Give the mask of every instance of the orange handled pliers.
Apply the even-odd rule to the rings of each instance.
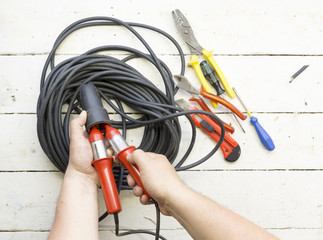
[[[206,92],[202,85],[200,91],[193,87],[186,77],[181,75],[174,75],[178,81],[177,87],[193,95],[200,96],[201,95],[206,98],[212,101],[219,103],[229,109],[241,119],[244,120],[248,117],[242,113],[242,112],[229,102],[223,98],[220,97],[214,94]]]
[[[223,98],[220,97],[214,94],[206,92],[203,87],[204,86],[201,86],[200,93],[202,96],[212,101],[218,102],[219,103],[229,109],[241,119],[244,120],[248,117],[242,113],[242,112],[229,102]]]

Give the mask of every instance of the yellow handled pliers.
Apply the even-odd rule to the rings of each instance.
[[[219,66],[215,60],[212,55],[213,50],[209,51],[201,46],[197,41],[195,37],[192,29],[189,23],[180,10],[177,9],[171,12],[175,21],[176,25],[184,40],[187,44],[189,48],[190,52],[190,61],[188,65],[194,68],[196,74],[204,88],[207,92],[212,93],[212,91],[205,78],[199,65],[197,55],[202,54],[204,57],[210,64],[213,67],[219,78],[228,95],[232,98],[236,96],[234,91],[232,90]],[[212,105],[216,108],[218,104],[216,102],[212,102]]]

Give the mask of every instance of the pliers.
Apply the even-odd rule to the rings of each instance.
[[[199,65],[197,55],[202,54],[205,58],[215,70],[221,82],[227,93],[232,99],[236,96],[234,92],[228,83],[224,75],[219,66],[215,60],[212,55],[213,50],[209,51],[201,46],[197,41],[195,37],[192,29],[189,23],[182,13],[177,9],[171,12],[175,21],[176,25],[184,40],[187,44],[189,48],[190,52],[190,61],[188,65],[194,68],[196,74],[201,83],[204,88],[208,93],[213,93],[205,78]],[[214,107],[216,107],[219,105],[215,102],[211,102]]]
[[[193,95],[196,95],[200,97],[200,95],[212,101],[217,102],[224,106],[230,110],[237,116],[241,119],[244,120],[248,117],[242,113],[242,112],[229,102],[226,100],[211,93],[209,93],[205,91],[203,86],[202,85],[200,91],[198,90],[194,87],[192,85],[185,76],[179,75],[174,75],[174,76],[178,81],[177,87]]]

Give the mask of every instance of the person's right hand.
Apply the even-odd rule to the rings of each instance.
[[[129,162],[138,166],[140,173],[140,177],[143,184],[146,190],[158,204],[161,211],[164,215],[171,215],[171,212],[169,208],[170,202],[176,195],[179,189],[185,187],[184,183],[180,179],[174,168],[169,162],[167,158],[164,155],[152,153],[147,153],[141,150],[137,149],[127,158]],[[134,186],[133,193],[136,196],[140,197],[140,202],[143,204],[149,204],[150,202],[147,196],[143,192],[142,188],[137,185],[135,186],[135,182],[133,178],[128,174],[127,180],[130,187]]]

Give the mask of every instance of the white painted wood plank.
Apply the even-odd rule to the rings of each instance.
[[[302,239],[303,240],[321,240],[323,235],[322,234],[322,230],[312,229],[291,229],[271,230],[267,230],[272,233],[281,239],[288,240]],[[0,238],[3,240],[43,240],[47,238],[49,232],[6,232],[4,233],[0,233]],[[185,230],[162,230],[162,235],[168,239],[191,239]],[[115,239],[120,239],[115,236],[114,232],[101,230],[99,233],[100,240]],[[141,234],[139,235],[135,235],[125,236],[121,239],[130,240],[150,240],[154,238],[151,236],[146,236]]]
[[[320,103],[323,102],[322,87],[322,82],[320,78],[323,74],[322,63],[323,65],[323,57],[264,57],[222,56],[217,58],[231,86],[236,88],[251,112],[322,112],[322,107]],[[46,58],[45,56],[31,56],[3,57],[0,57],[0,65],[5,71],[0,71],[0,113],[35,113],[39,90],[41,72]],[[141,62],[132,61],[131,64],[136,67],[158,87],[163,89],[163,84],[156,72],[151,66]],[[179,58],[175,56],[160,56],[161,59],[167,63],[173,74],[178,74],[180,70],[180,65]],[[186,75],[191,82],[198,88],[201,86],[191,67],[186,69]],[[291,77],[299,68],[306,64],[311,65],[302,74],[291,83],[289,83]],[[224,97],[243,111],[243,108],[237,98],[231,100],[226,94]],[[226,108],[220,106],[213,111],[228,112]],[[58,62],[70,57],[70,56],[59,57]],[[190,95],[183,95],[188,99]],[[19,65],[19,71],[16,70]]]
[[[64,28],[73,22],[82,18],[92,16],[111,16],[125,21],[140,22],[158,27],[168,32],[184,44],[176,29],[170,12],[178,7],[186,15],[196,34],[197,38],[204,47],[211,49],[220,54],[256,54],[261,53],[282,54],[322,54],[323,50],[319,40],[323,38],[323,13],[322,2],[318,0],[312,0],[307,4],[300,0],[292,0],[284,1],[284,7],[279,0],[269,1],[254,1],[250,0],[237,3],[233,0],[216,2],[208,0],[202,4],[193,6],[182,0],[174,2],[169,0],[156,3],[141,0],[120,2],[115,0],[107,2],[102,0],[98,1],[94,5],[84,1],[70,1],[62,5],[39,0],[24,2],[16,0],[5,2],[1,12],[2,28],[0,53],[39,53],[48,52],[55,39]],[[131,37],[124,37],[124,31],[108,32],[110,30],[93,32],[90,29],[86,35],[86,41],[80,39],[61,51],[72,53],[82,51],[84,45],[96,45],[108,42],[132,41]],[[156,45],[157,51],[169,53],[167,48]]]
[[[270,230],[268,231],[274,234],[281,239],[287,240],[288,239],[293,240],[293,239],[312,240],[322,240],[323,236],[323,230],[321,229],[283,229],[279,230]]]
[[[4,233],[0,233],[0,238],[3,240],[42,240],[47,239],[48,235],[48,232],[8,232]],[[99,239],[102,240],[123,239],[121,240],[150,240],[154,239],[154,237],[150,235],[144,234],[135,234],[127,236],[119,237],[117,237],[113,231],[99,231]],[[189,235],[185,230],[163,230],[162,233],[163,236],[170,240],[173,239],[186,239],[184,240],[192,239]]]
[[[54,213],[58,196],[60,191],[62,177],[62,173],[1,173],[0,176],[3,182],[0,187],[1,191],[1,198],[0,202],[1,208],[1,218],[0,222],[1,230],[30,230],[34,229],[39,230],[49,229],[53,221]]]
[[[21,170],[57,170],[47,157],[40,146],[39,141],[37,136],[36,123],[36,115],[23,115],[25,114],[17,115],[0,115],[0,122],[6,126],[11,126],[3,129],[2,137],[0,137],[0,145],[2,146],[0,154],[2,160],[0,164],[0,168],[2,171]]]
[[[48,235],[48,232],[27,232],[24,231],[20,232],[1,232],[0,234],[0,238],[3,240],[42,240],[47,239]]]
[[[191,187],[244,216],[265,228],[278,229],[286,228],[291,229],[322,229],[322,204],[323,196],[320,183],[323,179],[323,174],[319,171],[238,171],[234,172],[222,171],[207,171],[193,172],[188,171],[180,173],[181,178]],[[59,192],[62,179],[62,175],[58,173],[0,173],[0,187],[2,195],[0,202],[0,221],[1,231],[6,230],[14,231],[21,230],[29,230],[41,231],[50,229],[54,215],[56,202]],[[120,224],[122,228],[145,229],[154,229],[154,224],[150,219],[155,220],[155,211],[153,206],[141,206],[139,200],[128,191],[123,191],[121,197],[123,211],[120,215]],[[162,217],[162,229],[176,229],[181,226],[170,217]],[[113,229],[113,218],[109,217],[100,224],[101,229]],[[102,196],[100,194],[100,208],[102,213],[104,206]]]
[[[236,132],[232,136],[239,144],[241,148],[241,156],[235,163],[229,163],[224,161],[222,153],[220,150],[209,160],[195,169],[224,169],[228,170],[247,169],[322,169],[323,141],[323,135],[321,129],[318,127],[323,120],[323,114],[256,114],[259,120],[263,126],[270,134],[273,139],[276,146],[276,150],[269,152],[263,147],[253,127],[249,122],[243,123],[246,133],[245,134],[233,123],[236,128]],[[40,146],[36,130],[36,115],[32,114],[0,114],[0,121],[3,126],[11,126],[3,128],[0,140],[0,145],[4,146],[0,153],[0,157],[5,160],[0,162],[0,169],[3,171],[35,171],[57,170],[47,158]],[[195,147],[189,158],[185,164],[191,163],[206,155],[214,146],[214,142],[205,134],[198,129],[198,133]],[[186,120],[180,118],[182,125],[183,135],[180,152],[178,156],[178,161],[186,150],[190,140],[191,133]],[[138,147],[141,140],[142,129],[130,130],[127,135],[128,142]],[[220,117],[227,121],[234,121],[231,116],[221,115]]]

